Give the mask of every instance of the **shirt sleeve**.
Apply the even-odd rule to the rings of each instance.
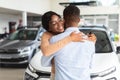
[[[66,45],[72,41],[70,37],[71,36],[68,36],[54,43],[50,43],[49,39],[50,41],[50,39],[53,35],[48,32],[47,32],[43,34],[41,41],[41,49],[44,56],[49,56],[54,53],[61,49]]]
[[[41,61],[41,65],[44,67],[49,67],[53,64],[51,64],[51,61],[53,58],[52,54],[51,56],[42,56]]]
[[[94,63],[93,58],[94,60],[95,50],[95,43],[93,41],[91,45],[91,50],[92,54],[91,55],[90,68],[92,68]]]

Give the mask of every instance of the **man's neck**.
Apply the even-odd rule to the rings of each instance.
[[[72,24],[68,24],[67,23],[66,28],[71,27],[78,27],[78,24],[76,23],[70,23]]]

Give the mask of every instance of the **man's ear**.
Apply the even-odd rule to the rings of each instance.
[[[79,17],[78,22],[80,22],[80,18]]]
[[[80,22],[80,18],[78,18],[77,20],[78,24]]]

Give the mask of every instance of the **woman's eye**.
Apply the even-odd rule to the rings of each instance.
[[[57,23],[55,22],[52,23],[53,25]]]
[[[59,22],[52,22],[52,25],[55,25]]]

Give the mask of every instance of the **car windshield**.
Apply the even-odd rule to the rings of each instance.
[[[111,45],[110,41],[106,33],[106,32],[98,30],[92,30],[84,29],[79,30],[86,34],[91,32],[95,34],[97,38],[96,44],[95,45],[96,53],[108,53],[113,51]]]
[[[10,40],[34,40],[35,39],[37,34],[37,30],[19,30],[17,31],[16,31],[10,35],[7,39]]]

